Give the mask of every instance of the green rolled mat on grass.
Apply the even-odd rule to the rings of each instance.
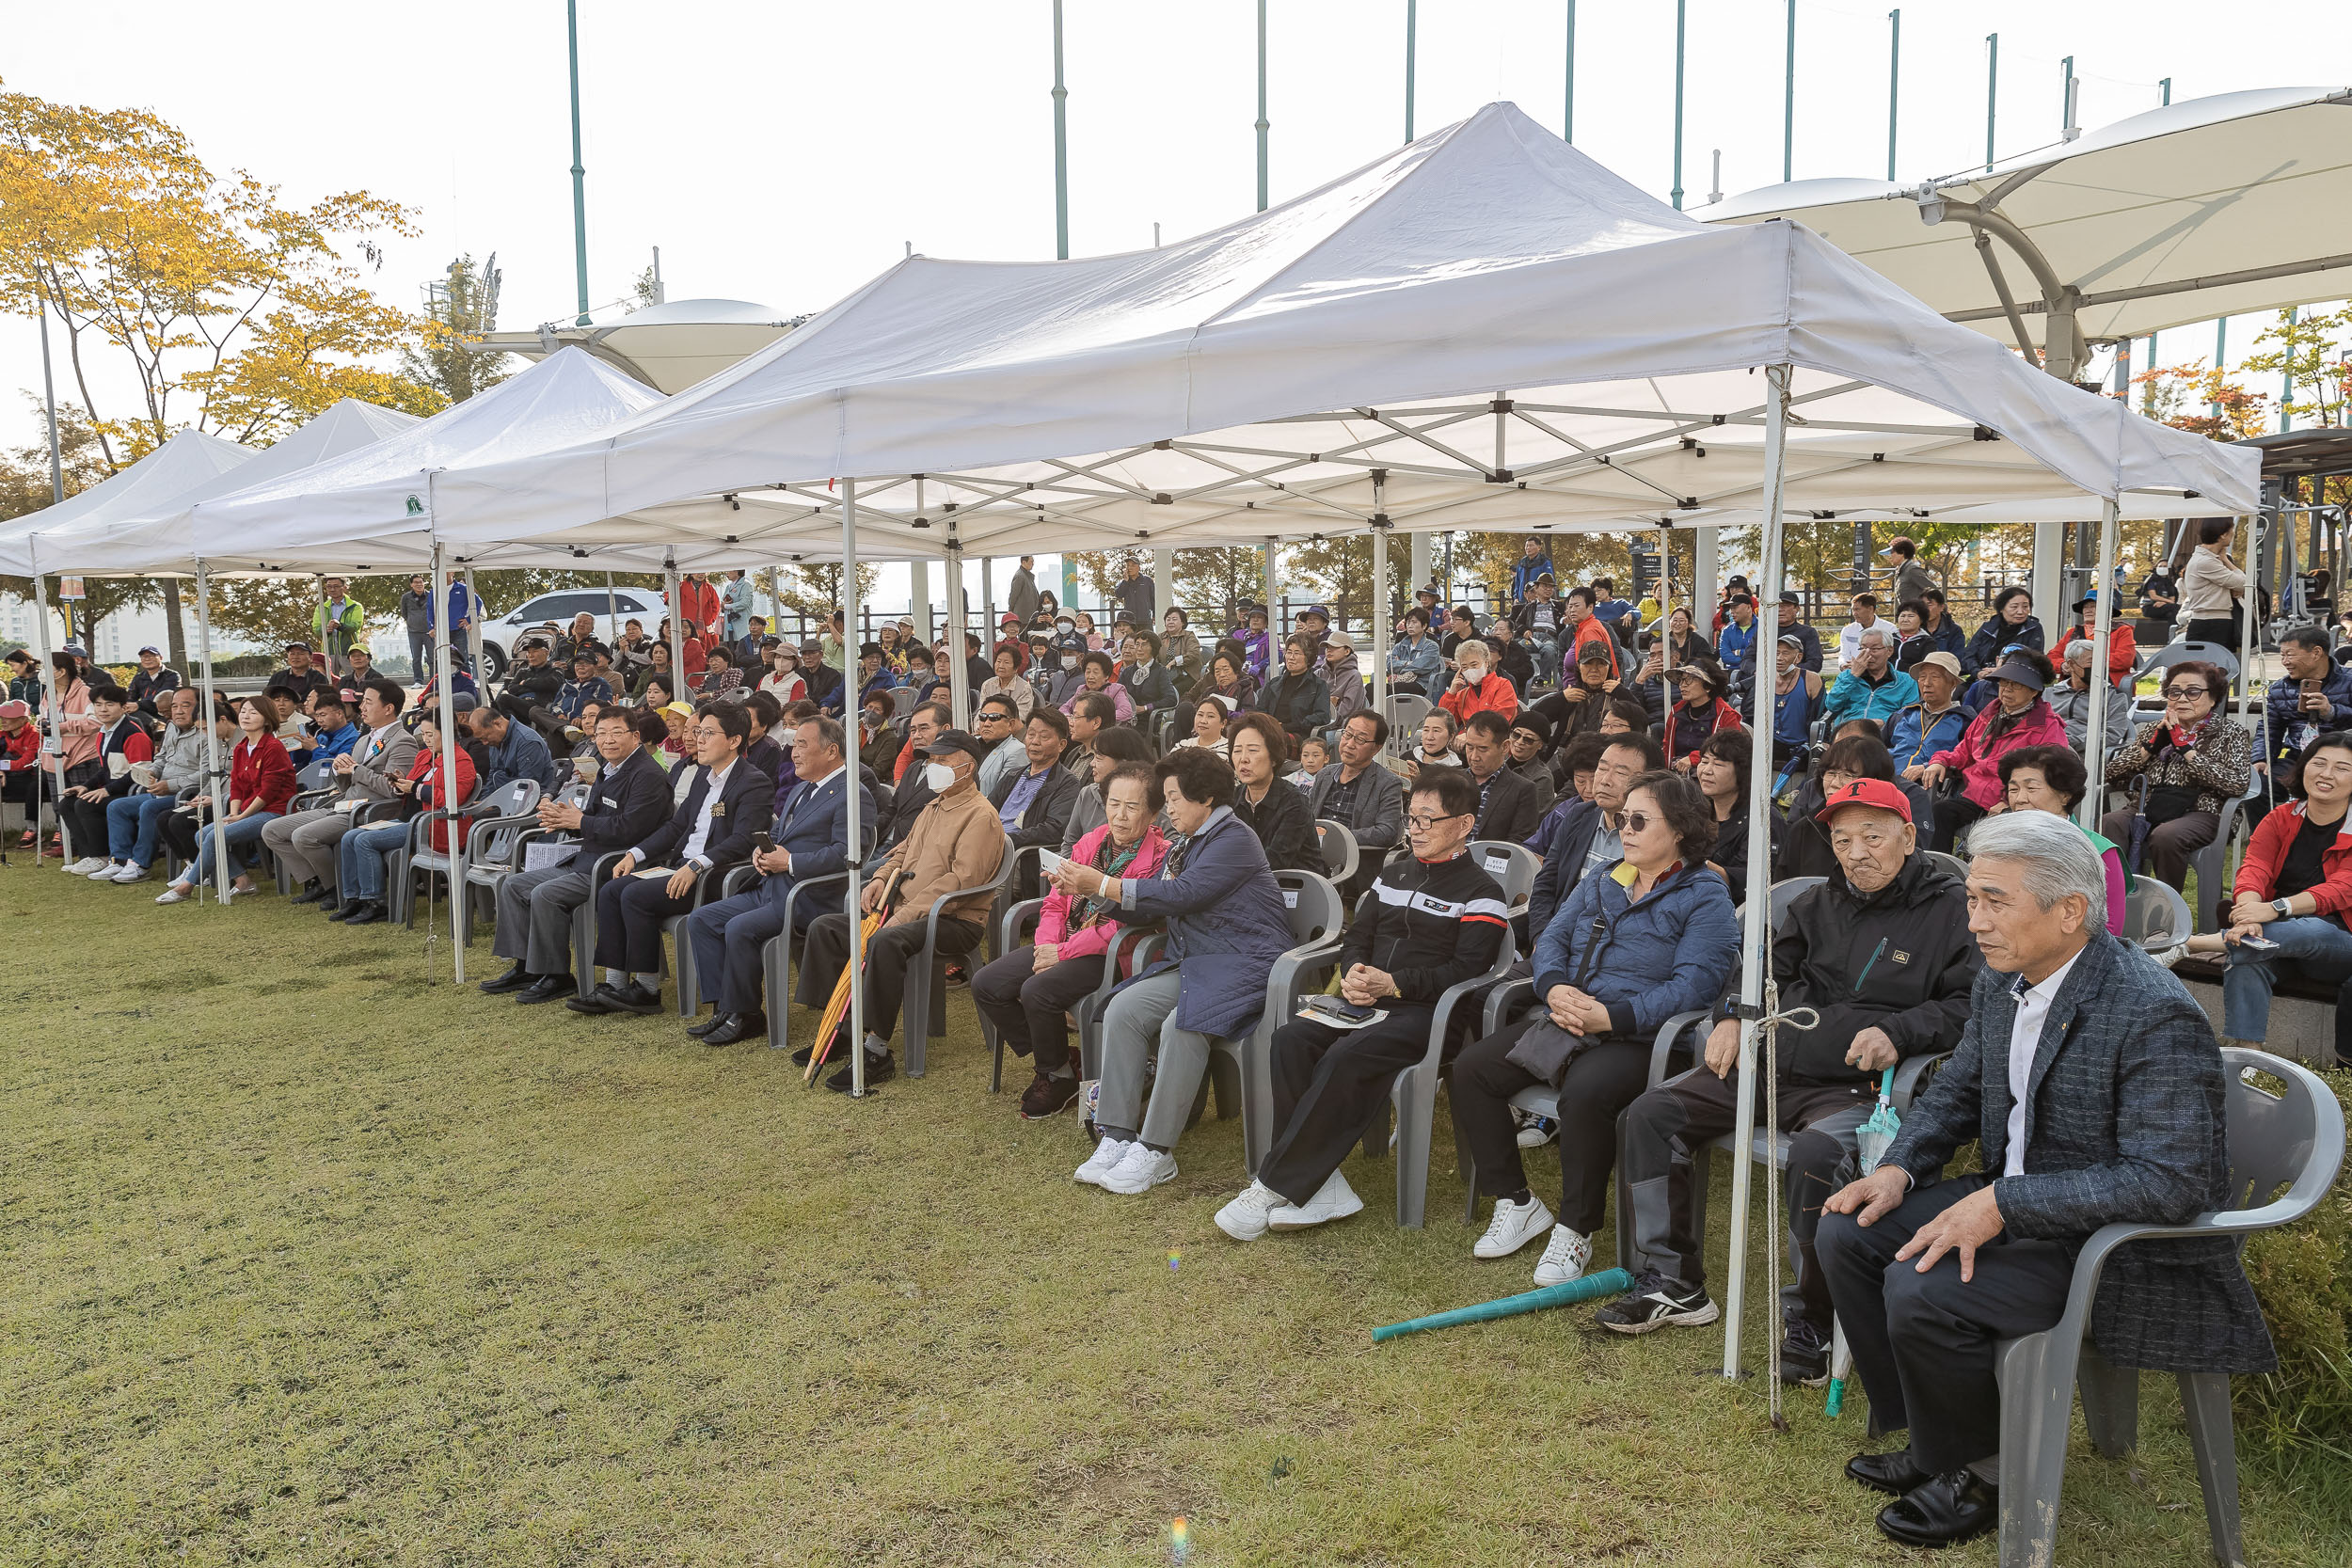
[[[1571,1305],[1631,1291],[1634,1279],[1626,1269],[1614,1268],[1592,1275],[1499,1299],[1372,1329],[1375,1342],[1420,1331],[1490,1320]]]

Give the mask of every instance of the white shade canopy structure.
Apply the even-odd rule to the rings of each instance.
[[[215,573],[319,568],[382,571],[424,569],[431,563],[434,489],[442,469],[463,463],[497,462],[577,442],[660,402],[660,394],[578,349],[565,349],[464,402],[367,446],[199,503],[190,512],[195,554]],[[567,550],[552,549],[531,555],[513,551],[512,565],[579,566]],[[184,550],[190,538],[175,525],[153,543]]]
[[[2352,283],[2352,89],[2340,86],[2237,91],[2168,105],[1986,168],[1906,186],[1870,179],[1820,179],[1759,188],[1693,211],[1702,223],[1741,226],[1777,217],[1802,223],[1946,316],[2007,341],[2026,337],[2024,316],[2072,316],[2080,336],[2092,341],[2134,337],[2192,322],[2343,297]],[[2059,333],[2051,345],[2054,366],[2078,373],[2082,358]],[[2011,293],[2014,317],[2000,296]]]
[[[1764,365],[1794,367],[1787,509],[1800,514],[2044,499],[2078,504],[2151,490],[2216,513],[2253,508],[2257,461],[2056,381],[1976,332],[1953,325],[1801,225],[1703,226],[1627,184],[1507,104],[1497,104],[1279,208],[1161,249],[1070,261],[985,264],[911,258],[763,353],[589,441],[438,476],[433,526],[460,558],[487,560],[518,544],[599,549],[657,545],[688,567],[772,560],[827,529],[836,476],[860,478],[861,553],[939,552],[946,523],[969,549],[1164,547],[1393,527],[1652,527],[1753,520],[1763,496]]]
[[[192,509],[196,504],[275,481],[314,465],[370,445],[419,424],[419,417],[348,398],[337,402],[296,430],[236,466],[142,512],[90,516],[57,527],[36,529],[30,539],[30,552],[38,570],[102,575],[192,574],[196,570]]]
[[[31,538],[34,533],[77,526],[102,526],[114,520],[142,517],[180,503],[181,499],[255,459],[257,451],[193,429],[178,432],[151,453],[118,473],[56,505],[0,523],[0,574],[34,576]]]
[[[471,346],[475,352],[507,352],[533,359],[548,357],[565,346],[577,346],[665,394],[675,393],[730,367],[790,331],[797,322],[771,307],[739,300],[692,299],[651,305],[605,325],[544,324],[531,332],[492,332]]]

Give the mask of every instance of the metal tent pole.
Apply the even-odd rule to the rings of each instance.
[[[1887,178],[1890,182],[1896,179],[1897,135],[1899,76],[1899,24],[1900,11],[1899,8],[1888,13],[1891,27],[1887,153]]]
[[[1770,833],[1753,833],[1748,847],[1748,888],[1741,941],[1740,990],[1741,1030],[1735,1116],[1733,1175],[1723,1375],[1735,1379],[1739,1374],[1752,1161],[1744,1157],[1754,1131],[1759,1018],[1770,955]],[[1762,552],[1758,597],[1776,604],[1783,572],[1786,419],[1791,367],[1781,364],[1769,367],[1765,432],[1765,472],[1762,500]],[[1751,734],[1767,737],[1772,733],[1773,687],[1763,679],[1760,660],[1752,687]],[[1759,824],[1770,822],[1772,767],[1762,765],[1750,770],[1750,821]],[[1767,1215],[1768,1227],[1778,1222]]]
[[[49,635],[45,573],[34,575],[32,607],[40,661],[40,675],[50,721],[40,742],[43,764],[37,775],[30,822],[35,832],[34,865],[40,865],[40,822],[43,795],[54,790],[59,800],[55,816],[60,841],[59,868],[73,863],[70,829],[61,804],[64,783],[63,749],[60,736],[64,716],[57,689]]]
[[[1385,510],[1385,472],[1373,471],[1374,507],[1371,520],[1373,585],[1371,593],[1371,694],[1373,710],[1386,718],[1387,675],[1386,665],[1390,645],[1389,600],[1386,590],[1389,533],[1392,525]]]
[[[1563,140],[1573,145],[1574,88],[1576,73],[1576,47],[1577,23],[1575,0],[1567,0],[1566,10]]]
[[[1683,205],[1682,164],[1684,127],[1685,46],[1686,40],[1687,0],[1677,0],[1677,36],[1675,64],[1672,206],[1678,211]]]
[[[483,642],[485,628],[479,609],[482,602],[475,586],[473,567],[468,563],[459,576],[465,591],[468,625],[465,652],[478,686],[482,684],[484,670]]]
[[[570,97],[573,159],[570,171],[573,184],[578,311],[577,325],[590,325],[584,210],[584,167],[582,163],[578,56],[577,0],[567,0],[567,44],[570,71]]]
[[[1064,84],[1063,60],[1063,20],[1061,0],[1054,0],[1052,14],[1054,79],[1053,85],[1055,195],[1057,259],[1069,259],[1069,244],[1066,120],[1067,89]],[[857,919],[854,910],[851,916],[853,929]],[[846,792],[853,797],[855,790]]]
[[[200,720],[206,739],[206,791],[215,802],[226,801],[226,780],[214,717],[216,695],[210,631],[208,566],[200,557],[196,561],[197,613],[201,674]],[[216,847],[215,858],[222,895],[225,900],[228,882],[225,854]],[[217,821],[221,813],[215,808],[214,818]]]
[[[455,984],[464,984],[464,937],[461,891],[466,874],[463,839],[454,815],[460,803],[456,799],[457,774],[453,762],[457,749],[454,678],[445,681],[440,713],[442,740],[442,775],[439,808],[450,814],[444,820],[449,841],[450,913]],[[449,578],[445,547],[437,538],[432,545],[435,599],[445,606]],[[453,674],[446,613],[437,618],[437,669]],[[487,693],[477,672],[477,704]]]
[[[1417,0],[1406,0],[1405,48],[1405,120],[1404,142],[1409,144],[1414,138],[1414,105],[1417,19]]]
[[[1793,179],[1793,135],[1794,79],[1796,57],[1796,0],[1787,0],[1785,86],[1784,90],[1784,161],[1783,180],[1786,183]]]
[[[1268,142],[1269,121],[1267,114],[1267,52],[1266,0],[1258,0],[1257,14],[1258,113],[1255,124],[1257,150],[1257,211],[1263,212],[1268,208]]]
[[[948,521],[946,549],[946,610],[947,629],[940,643],[950,655],[949,670],[950,704],[956,725],[962,726],[970,710],[970,673],[962,642],[966,623],[962,547],[952,516]]]
[[[605,577],[608,603],[608,620],[607,636],[612,643],[617,644],[619,625],[613,574],[607,570]]]
[[[2093,683],[2108,679],[2107,654],[2119,595],[2111,590],[2098,594],[2095,604],[2091,673]],[[2104,499],[2099,546],[2098,581],[2103,585],[2112,582],[2119,542],[2119,504],[2114,499]],[[2104,692],[2092,702],[2087,726],[2084,756],[2094,779],[2102,778],[2106,730]],[[2079,807],[2082,828],[2087,832],[2097,831],[2106,788],[2096,785],[2087,790]]]
[[[1998,36],[1996,32],[1987,35],[1988,66],[1985,167],[1989,170],[1994,164],[1994,138],[1997,101],[1997,66]]]
[[[2240,516],[2235,533],[2241,542],[2241,558],[2249,580],[2242,601],[2238,710],[2242,714],[2249,710],[2256,687],[2252,658],[2259,641],[2258,620],[2260,578],[2254,536],[2261,527],[2261,514]]]
[[[666,600],[669,610],[670,644],[673,657],[671,672],[674,700],[691,702],[683,657],[683,634],[682,578],[674,559],[664,562]]]
[[[846,908],[850,943],[847,959],[850,987],[849,1048],[853,1099],[866,1096],[864,1040],[866,1036],[863,976],[864,949],[860,898],[860,859],[855,847],[860,845],[858,769],[860,705],[852,680],[845,689],[845,723],[850,750],[848,785],[845,789],[847,843],[853,847],[847,859]],[[845,633],[856,625],[859,612],[856,546],[856,480],[842,480],[842,594]],[[860,667],[853,654],[848,660],[852,673]]]

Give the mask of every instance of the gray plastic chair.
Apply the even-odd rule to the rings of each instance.
[[[909,961],[901,1028],[905,1041],[908,1077],[920,1078],[926,1073],[928,1038],[945,1033],[944,1008],[934,1008],[934,997],[945,983],[945,962],[935,947],[938,924],[947,904],[985,893],[993,897],[1009,884],[1018,862],[1009,835],[1003,835],[997,867],[987,881],[942,895],[932,902],[924,919],[924,945]]]
[[[535,802],[532,811],[516,817],[477,818],[469,832],[465,881],[469,888],[464,913],[466,940],[471,942],[474,902],[471,889],[480,888],[489,893],[489,908],[495,912],[498,885],[522,868],[527,844],[551,835],[538,828]],[[562,805],[586,807],[593,786],[580,782],[560,788],[555,799]]]
[[[1026,942],[1038,925],[1045,900],[1041,898],[1017,902],[1006,911],[997,927],[997,957],[1016,950]],[[1117,958],[1120,939],[1130,936],[1130,928],[1122,925],[1107,953],[1103,981],[1072,1010],[1080,1016],[1081,1058],[1085,1053],[1084,1041],[1087,1024],[1122,977]],[[990,1093],[1001,1092],[1005,1052],[1004,1040],[984,1014],[980,1018],[983,1038],[992,1052]]]
[[[1391,734],[1386,748],[1391,755],[1403,755],[1414,742],[1419,725],[1435,705],[1427,697],[1409,693],[1391,693],[1384,700],[1386,714],[1391,726]]]
[[[1294,945],[1275,961],[1268,974],[1265,1004],[1256,1026],[1248,1036],[1213,1040],[1208,1077],[1219,1085],[1220,1115],[1230,1114],[1225,1085],[1234,1085],[1243,1118],[1246,1167],[1253,1178],[1275,1134],[1271,1076],[1271,1039],[1275,1030],[1289,1020],[1309,990],[1305,977],[1333,962],[1341,949],[1344,907],[1337,887],[1327,878],[1302,871],[1279,871],[1273,874],[1282,891]]]
[[[2172,967],[2183,954],[2183,945],[2193,930],[2192,916],[2180,892],[2152,877],[2136,877],[2126,895],[2122,937],[2136,942],[2166,967]]]
[[[1515,918],[1528,912],[1534,882],[1542,868],[1544,859],[1522,843],[1501,840],[1473,840],[1466,847],[1474,863],[1502,884],[1508,911]]]
[[[794,939],[798,936],[794,924],[801,900],[806,895],[813,903],[823,902],[828,910],[840,903],[848,879],[847,871],[797,882],[786,895],[783,929],[762,947],[761,962],[766,994],[770,1049],[789,1050],[789,1019],[794,1004],[791,974]]]
[[[2326,1084],[2307,1069],[2265,1052],[2226,1047],[2229,1194],[2244,1207],[2201,1214],[2182,1226],[2112,1224],[2096,1230],[2078,1255],[2064,1312],[2055,1328],[1999,1345],[1994,1362],[2002,1389],[1999,1560],[2004,1568],[2054,1562],[2071,1411],[2078,1383],[2091,1444],[2104,1456],[2119,1457],[2137,1443],[2138,1370],[2108,1365],[2089,1338],[2089,1316],[2106,1261],[2118,1246],[2171,1239],[2245,1235],[2295,1223],[2326,1198],[2343,1163],[2345,1131],[2340,1103]],[[2244,1561],[2228,1374],[2223,1373],[2176,1373],[2202,1492],[2214,1558],[2225,1565]],[[2256,1070],[2282,1082],[2280,1094],[2248,1080]]]
[[[663,919],[662,930],[669,942],[670,954],[667,958],[675,984],[676,1014],[691,1019],[700,1008],[699,979],[692,942],[684,927],[688,919],[702,907],[747,889],[758,874],[748,863],[736,862],[711,867],[697,881],[690,909]]]
[[[1452,986],[1440,993],[1432,1019],[1425,1053],[1422,1061],[1400,1071],[1391,1085],[1391,1096],[1396,1125],[1396,1224],[1401,1227],[1419,1228],[1423,1227],[1436,1095],[1454,1012],[1466,1001],[1492,985],[1511,969],[1517,958],[1516,943],[1506,927],[1492,965],[1484,974]]]
[[[1921,854],[1927,862],[1963,879],[1967,873],[1967,863],[1957,856],[1943,852],[1922,849]]]
[[[461,928],[469,944],[472,929],[465,881],[451,878],[453,857],[447,852],[429,848],[429,825],[453,815],[438,808],[412,817],[407,844],[388,856],[387,890],[400,904],[398,912],[405,925],[414,927],[416,911],[414,883],[417,873],[452,881],[451,895],[459,902]],[[477,825],[492,821],[510,823],[533,816],[542,788],[536,779],[511,780],[486,796],[477,794],[454,812]]]
[[[1357,874],[1360,862],[1360,851],[1351,829],[1344,824],[1331,819],[1317,819],[1316,828],[1328,879],[1337,885],[1343,886]]]
[[[2214,841],[2188,857],[2199,884],[2198,930],[2217,930],[2225,892],[2227,857],[2247,804],[2258,797],[2265,784],[2265,774],[2252,773],[2245,795],[2222,803]]]

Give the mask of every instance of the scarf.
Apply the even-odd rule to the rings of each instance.
[[[1091,865],[1117,882],[1121,879],[1141,849],[1145,837],[1139,836],[1136,844],[1121,850],[1106,832],[1092,859]],[[1114,906],[1116,898],[1108,896],[1089,896],[1073,899],[1070,913],[1070,928],[1078,929],[1091,925]]]

